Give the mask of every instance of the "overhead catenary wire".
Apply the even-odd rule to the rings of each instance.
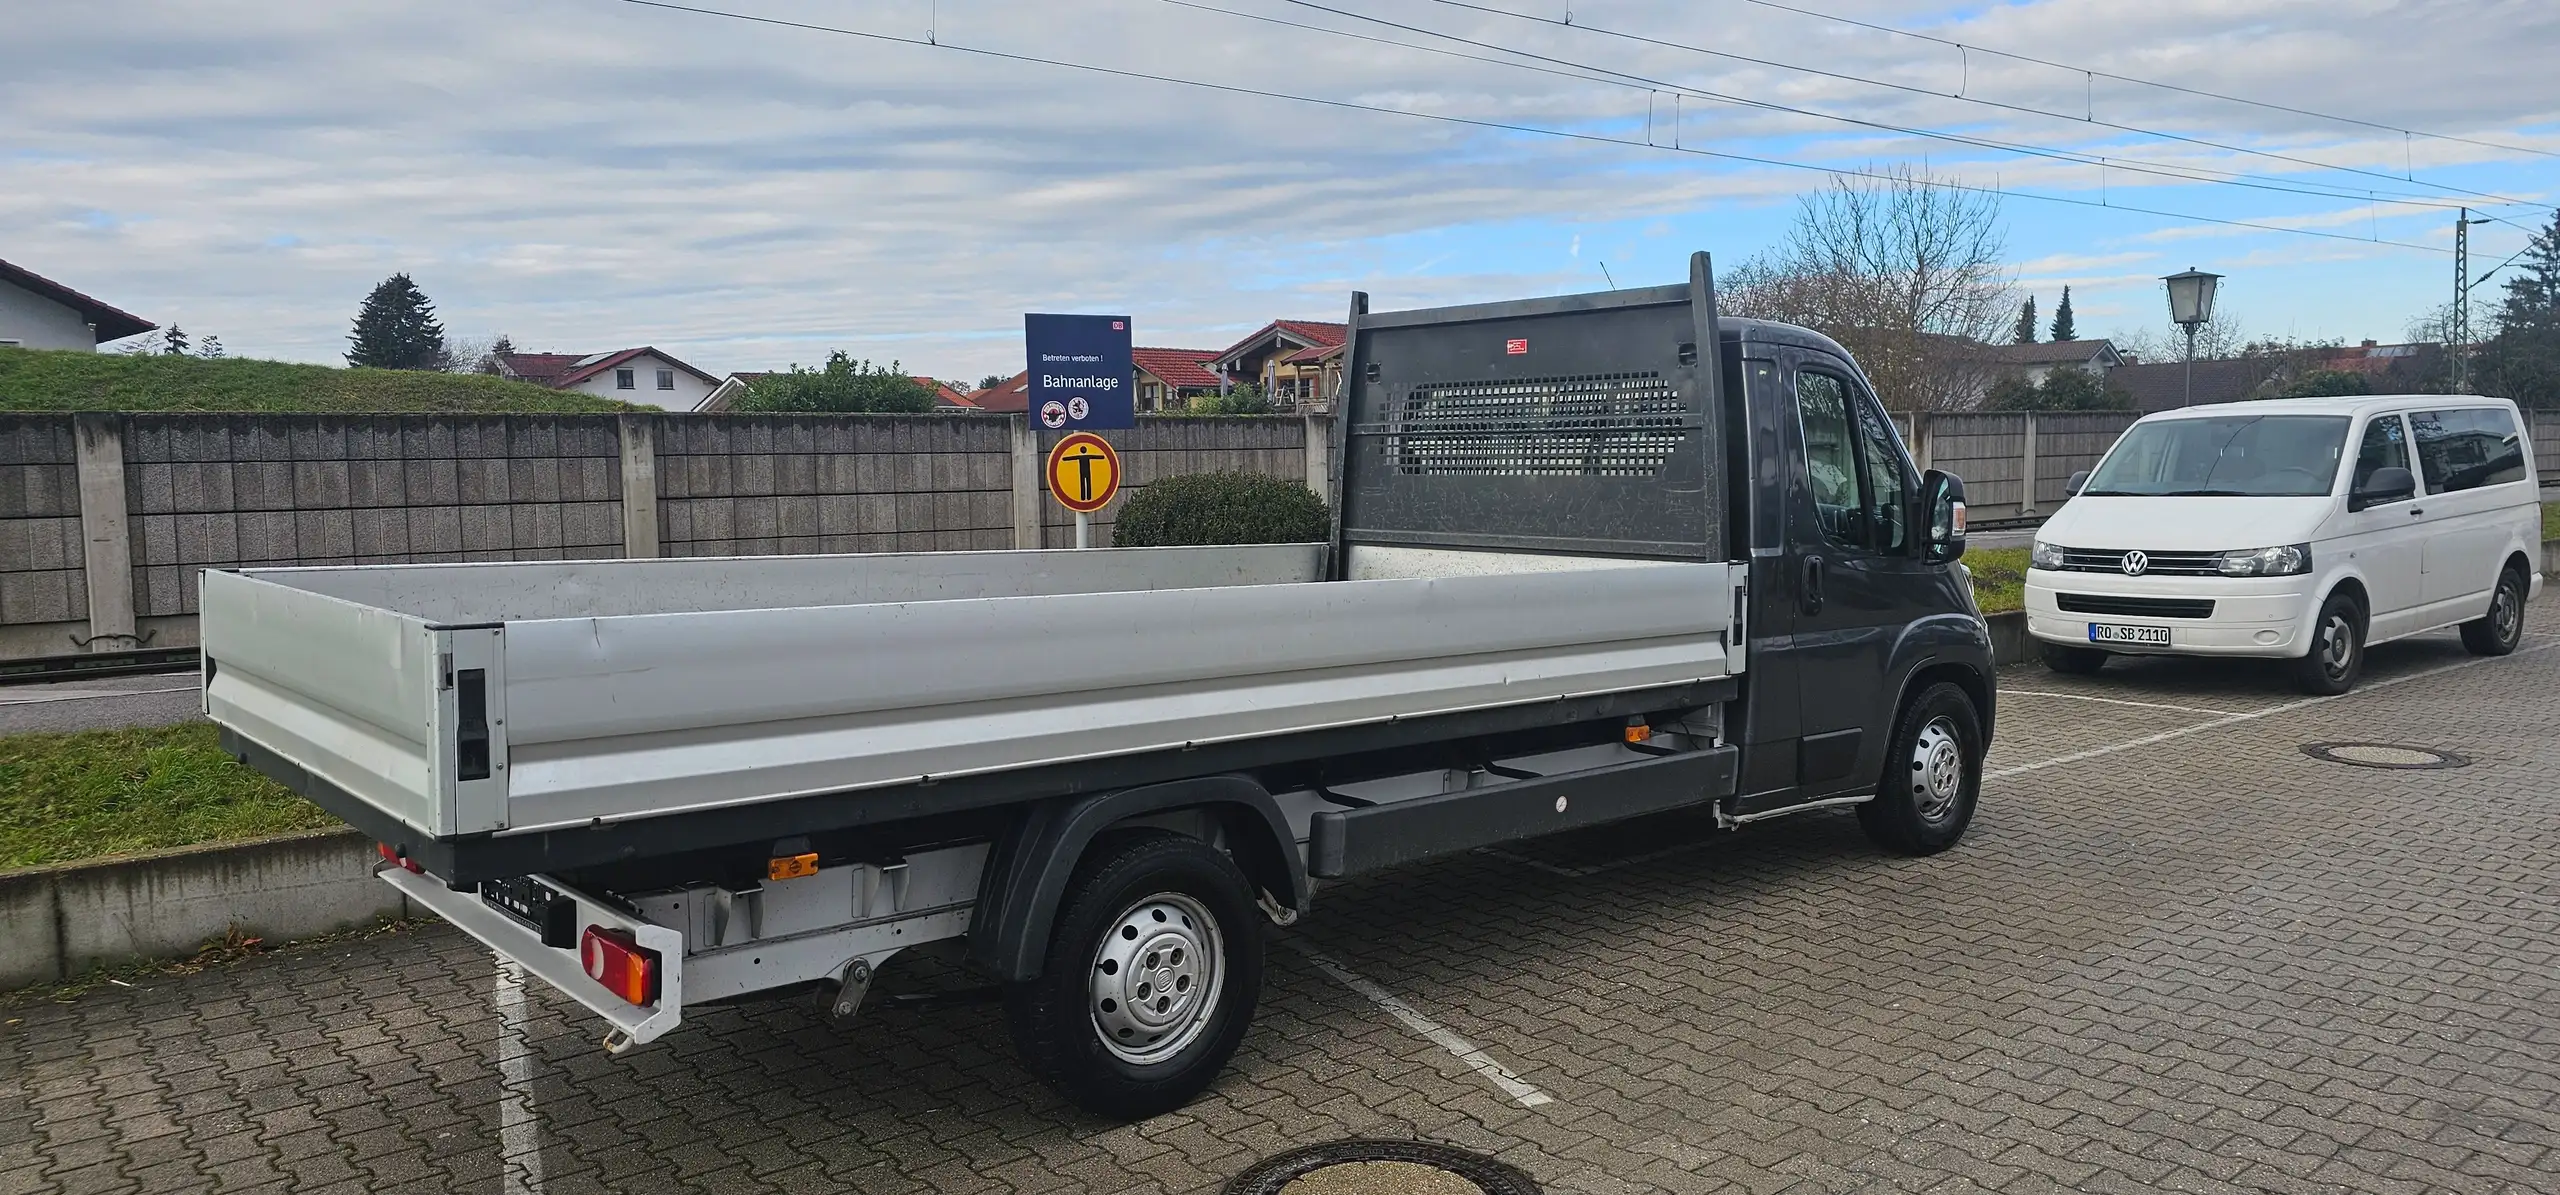
[[[2092,81],[2096,77],[2220,101],[2384,131],[2401,132],[2405,138],[2421,137],[2504,151],[2548,157],[2560,157],[2560,152],[2452,134],[2430,132],[2366,119],[2298,107],[2097,69],[1945,38],[1929,34],[1771,0],[1743,0],[1757,6],[1952,47],[1965,51],[1976,51],[2059,70],[2081,73]]]
[[[1687,147],[1650,145],[1640,140],[1505,121],[1430,112],[1190,78],[899,35],[825,25],[664,0],[614,0],[625,5],[942,51],[993,60],[1043,66],[1129,80],[1156,82],[1224,94],[1267,99],[1579,142],[1670,153],[1835,176],[1859,176],[1859,171],[1771,157]],[[1910,180],[1915,184],[1940,189],[2154,216],[2164,219],[2383,246],[2447,255],[2450,249],[2421,243],[2358,237],[2312,229],[2122,205],[2043,193],[2001,190],[1957,181],[1922,177]]]
[[[2348,188],[2203,167],[2186,167],[1873,120],[1712,90],[1380,18],[1307,0],[1282,0],[1299,7],[1530,60],[1502,59],[1410,43],[1187,0],[1161,0],[1175,6],[1406,49],[1583,80],[1663,92],[1977,148],[2150,175],[2185,182],[2231,186],[2332,199],[2348,199],[2451,211],[2470,202],[2456,198],[2401,194],[2379,195],[2366,187]]]
[[[2414,181],[2377,171],[2161,130],[2096,119],[2081,119],[2037,107],[1963,95],[1881,79],[1709,48],[1578,22],[1568,27],[1552,19],[1462,0],[1428,0],[1435,4],[1559,28],[1567,28],[1627,41],[1932,98],[1948,100],[2065,121],[2309,167],[2398,182]],[[2446,184],[2433,184],[2439,189],[2507,205],[2560,211],[2552,204]]]

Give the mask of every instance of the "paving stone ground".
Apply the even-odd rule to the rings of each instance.
[[[1012,1059],[996,1008],[966,999],[883,1009],[846,1031],[794,1003],[705,1011],[668,1039],[616,1059],[597,1048],[601,1024],[537,984],[525,993],[524,1056],[506,1081],[490,957],[441,927],[281,952],[214,970],[0,1012],[0,1192],[1157,1192],[1210,1191],[1259,1158],[1303,1143],[1355,1135],[1423,1136],[1495,1153],[1560,1192],[2544,1192],[2560,1181],[2560,604],[2539,603],[2525,653],[2474,663],[2448,635],[2376,649],[2365,687],[2341,700],[2302,701],[2267,668],[2157,660],[2080,678],[2012,671],[1981,816],[1959,850],[1921,861],[1877,855],[1845,815],[1819,814],[1723,836],[1676,816],[1333,886],[1291,938],[1479,1047],[1551,1100],[1528,1107],[1296,949],[1273,948],[1263,1013],[1225,1081],[1184,1112],[1125,1127],[1082,1118],[1032,1082]],[[2315,761],[2299,745],[2340,739],[2430,744],[2471,758],[2457,771],[2382,771]],[[929,960],[902,978],[911,991],[941,982]]]

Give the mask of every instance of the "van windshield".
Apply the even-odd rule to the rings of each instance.
[[[2173,419],[2139,423],[2125,433],[2080,493],[2095,496],[2314,496],[2329,494],[2338,470],[2349,421],[2345,416],[2252,415]]]

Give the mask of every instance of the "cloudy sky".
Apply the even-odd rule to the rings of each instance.
[[[1914,0],[1805,0],[1798,6],[1932,36],[1937,42],[1743,0],[709,0],[700,7],[877,35],[871,38],[611,0],[14,1],[0,55],[0,257],[153,319],[219,335],[235,354],[336,362],[358,299],[393,270],[414,275],[458,338],[508,333],[520,348],[583,352],[653,342],[714,373],[817,360],[830,346],[959,379],[1019,369],[1023,310],[1127,311],[1145,343],[1219,347],[1273,316],[1337,318],[1354,286],[1386,308],[1677,280],[1691,248],[1732,262],[1769,247],[1820,172],[1910,162],[1946,179],[2001,190],[2016,280],[2046,309],[2072,284],[2083,335],[2164,330],[2157,276],[2192,265],[2228,274],[2226,303],[2250,333],[2388,340],[2451,295],[2453,202],[2511,221],[2475,232],[2475,271],[2505,259],[2560,199],[2560,9],[2544,0],[2049,0],[1951,7]],[[2277,104],[2304,114],[2119,81],[2109,73]]]

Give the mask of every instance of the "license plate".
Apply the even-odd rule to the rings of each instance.
[[[2094,643],[2154,646],[2167,647],[2171,642],[2170,628],[2115,624],[2091,623],[2088,628],[2089,641]]]
[[[539,882],[525,876],[484,882],[479,886],[484,903],[510,916],[542,936],[546,945],[561,946],[574,944],[576,902]]]

